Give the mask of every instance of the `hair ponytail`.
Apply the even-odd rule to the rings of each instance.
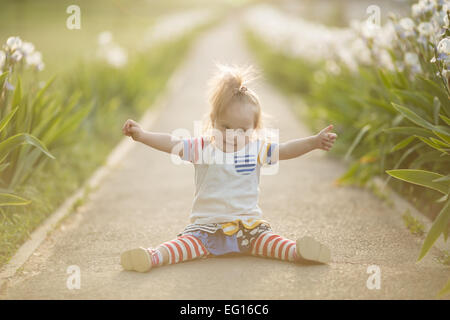
[[[205,131],[213,128],[214,123],[226,107],[236,102],[249,103],[255,106],[255,129],[259,129],[262,128],[261,110],[259,99],[256,93],[248,87],[253,81],[259,77],[259,72],[251,65],[241,66],[235,65],[227,65],[219,63],[216,63],[217,71],[208,83],[208,101],[211,107],[209,114],[205,115],[206,125],[203,130]]]

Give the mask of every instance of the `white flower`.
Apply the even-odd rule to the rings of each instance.
[[[395,63],[396,68],[401,72],[403,72],[405,68],[405,64],[401,61],[399,60],[398,59]]]
[[[18,62],[22,60],[22,59],[26,61],[27,66],[34,66],[37,70],[41,70],[45,67],[42,61],[42,56],[40,52],[35,51],[35,46],[30,42],[24,42],[18,37],[9,37],[6,42],[4,47],[6,51],[6,55],[8,55],[13,62]]]
[[[434,29],[432,24],[428,22],[423,22],[419,24],[418,29],[419,33],[423,36],[429,37],[430,36],[434,33]]]
[[[400,37],[404,38],[407,37],[414,36],[415,32],[414,31],[414,25],[415,27],[414,21],[410,18],[402,18],[396,26],[396,28],[400,36]]]
[[[363,40],[359,38],[356,38],[352,43],[350,47],[350,49],[354,56],[363,64],[370,65],[372,61],[370,49],[368,48]]]
[[[413,4],[411,10],[412,8],[412,16],[416,18],[422,14],[422,10],[421,6],[417,3],[418,4]]]
[[[27,56],[26,57],[26,61],[27,65],[36,67],[40,64],[42,63],[42,54],[39,52],[37,51]]]
[[[421,0],[411,7],[414,20],[409,17],[401,18],[396,18],[380,27],[372,24],[368,21],[350,21],[350,28],[333,28],[303,20],[297,16],[275,8],[269,5],[260,5],[250,8],[245,15],[245,22],[248,27],[271,47],[295,58],[300,58],[310,61],[320,61],[325,63],[325,72],[333,74],[339,73],[336,64],[329,62],[334,60],[338,66],[344,66],[353,72],[357,72],[359,65],[369,65],[391,70],[397,68],[401,71],[407,67],[408,71],[415,72],[421,72],[421,62],[416,49],[407,49],[416,47],[417,42],[423,44],[427,49],[442,38],[448,24],[447,10],[444,3],[450,3],[449,0]],[[316,81],[323,81],[323,74],[319,73],[314,75]],[[400,37],[408,41],[398,41]],[[391,56],[390,51],[396,56]],[[439,60],[439,54],[435,58]]]
[[[45,64],[42,62],[40,62],[36,67],[36,68],[38,71],[42,71],[45,67]]]
[[[444,80],[447,84],[450,90],[450,70],[446,69],[443,69],[442,71],[442,75],[444,79]],[[438,76],[440,76],[439,74]]]
[[[16,52],[15,50],[11,56],[11,59],[16,62],[19,62],[23,57],[23,55],[21,51],[16,50]]]
[[[7,79],[5,82],[5,86],[7,90],[12,91],[16,90],[15,89],[15,88]]]
[[[6,49],[12,52],[20,48],[21,48],[22,44],[22,40],[18,37],[9,37],[7,40],[6,45]]]
[[[422,11],[423,12],[425,13],[436,10],[437,6],[437,4],[436,0],[420,0],[419,3],[418,3]]]
[[[380,26],[377,25],[369,21],[365,21],[362,25],[362,27],[361,31],[363,36],[367,39],[373,39],[380,31]]]
[[[111,32],[107,31],[102,31],[98,36],[98,43],[99,45],[97,54],[99,58],[103,59],[109,64],[117,68],[123,67],[127,63],[128,59],[127,52],[113,41],[113,36]]]
[[[110,44],[112,41],[112,37],[113,39],[112,33],[108,31],[103,31],[105,32],[101,32],[98,37],[98,41],[99,45],[104,46]]]
[[[98,36],[98,43],[99,45],[97,54],[99,58],[103,59],[109,64],[117,68],[123,67],[127,62],[128,59],[127,52],[113,41],[113,36],[111,32],[107,31],[102,31]]]
[[[33,44],[29,42],[23,42],[23,43],[20,49],[21,49],[22,53],[26,56],[27,56],[33,53],[35,48]]]
[[[406,65],[409,66],[414,73],[418,73],[422,71],[421,66],[419,62],[419,58],[417,54],[413,52],[407,52],[406,54],[405,52],[404,60]]]
[[[406,65],[411,66],[412,66],[419,63],[419,59],[417,54],[413,52],[409,52],[405,53],[405,59],[404,57],[405,63]]]
[[[109,64],[115,67],[119,68],[124,66],[127,62],[127,54],[125,50],[120,47],[121,46],[114,45],[106,51],[106,59]]]
[[[450,38],[448,37],[443,39],[438,43],[437,50],[439,54],[441,54],[450,55]]]
[[[414,26],[415,26],[414,22],[411,18],[405,17],[407,18],[403,18],[399,21],[399,25],[406,31],[409,31],[413,30]]]
[[[421,43],[425,46],[429,45],[428,44],[428,41],[431,40],[435,43],[436,34],[436,30],[432,23],[428,22],[423,22],[419,24],[418,29],[420,36],[419,36],[417,41]]]
[[[438,55],[437,60],[442,61],[445,65],[446,67],[450,67],[450,38],[448,37],[441,40],[438,45],[437,48]]]
[[[6,59],[6,55],[4,51],[0,50],[0,70],[2,70],[5,64]]]
[[[341,69],[337,63],[335,61],[331,60],[327,60],[326,62],[326,66],[325,67],[327,71],[331,74],[335,75],[339,75],[341,71]]]
[[[432,18],[432,22],[439,28],[448,28],[449,26],[449,20],[447,12],[448,9],[446,7],[444,10],[444,8],[440,11],[436,11],[434,14]]]
[[[416,4],[412,5],[412,16],[416,18],[429,12],[437,10],[438,4],[436,0],[421,0]]]
[[[394,71],[395,69],[393,61],[391,56],[387,50],[382,50],[378,55],[379,62],[381,66],[382,67],[387,69],[391,71]]]

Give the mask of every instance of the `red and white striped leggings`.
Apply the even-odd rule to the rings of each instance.
[[[206,256],[210,254],[199,239],[191,235],[187,234],[161,244],[156,249],[148,248],[152,258],[152,266],[159,266],[165,264],[173,264]],[[268,231],[259,235],[259,237],[252,243],[251,255],[290,261],[294,261],[298,260],[296,250],[296,242],[273,233],[273,232]],[[163,254],[163,249],[166,253],[165,258]]]

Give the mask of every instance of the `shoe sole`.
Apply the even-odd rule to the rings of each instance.
[[[151,259],[149,254],[146,249],[142,248],[137,248],[126,251],[121,254],[121,264],[124,269],[127,270],[142,272],[146,272],[150,270],[152,265],[151,264]]]
[[[322,263],[326,263],[330,262],[331,258],[331,251],[326,245],[322,244],[313,238],[308,236],[306,236],[296,241],[297,254],[301,257],[306,260],[318,262]]]

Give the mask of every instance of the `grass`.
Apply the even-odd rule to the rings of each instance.
[[[158,17],[172,12],[194,7],[199,7],[208,3],[204,0],[133,0],[133,5],[127,0],[97,0],[93,1],[85,0],[2,0],[0,6],[0,42],[4,43],[9,36],[19,36],[25,41],[32,42],[43,55],[43,59],[46,67],[41,74],[46,78],[74,67],[81,61],[91,60],[96,55],[97,37],[100,32],[108,30],[113,33],[114,41],[126,48],[131,53],[135,52],[140,46],[143,38]],[[66,21],[69,16],[66,10],[69,5],[79,5],[81,12],[81,30],[71,30],[66,27]]]
[[[28,206],[24,207],[17,207],[0,217],[0,265],[6,263],[22,243],[27,240],[33,230],[51,213],[56,210],[69,195],[82,185],[84,181],[96,168],[102,164],[110,149],[113,145],[113,139],[105,143],[98,141],[86,144],[86,137],[82,137],[79,144],[73,146],[73,150],[63,149],[54,153],[58,161],[47,162],[43,169],[35,172],[29,182],[24,186],[22,186],[20,191],[27,199],[33,199],[32,203]],[[83,159],[88,159],[88,161],[80,161]]]
[[[450,252],[447,250],[443,250],[442,254],[438,257],[437,256],[437,261],[442,264],[446,266],[450,266]]]
[[[368,185],[368,189],[376,196],[381,200],[385,202],[390,208],[394,208],[395,206],[395,204],[394,203],[386,192],[382,191],[380,187],[374,183],[372,182],[371,181]]]
[[[423,223],[417,219],[413,217],[408,209],[402,214],[402,218],[406,227],[411,233],[415,235],[422,236],[425,234],[425,227]]]

